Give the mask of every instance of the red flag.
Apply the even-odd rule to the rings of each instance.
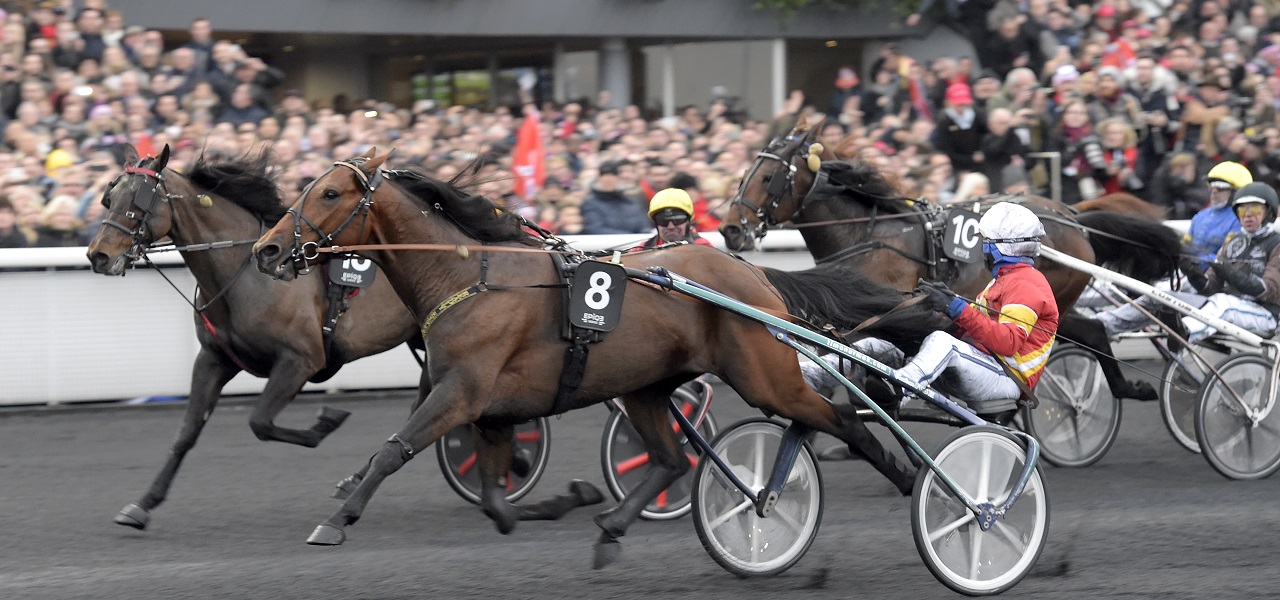
[[[540,188],[545,178],[544,153],[541,136],[539,111],[529,108],[517,134],[517,141],[513,152],[512,167],[515,176],[514,193],[530,201]]]

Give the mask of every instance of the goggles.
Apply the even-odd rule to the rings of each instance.
[[[681,226],[689,222],[689,217],[680,216],[678,217],[667,217],[656,219],[655,223],[657,227]]]
[[[1233,185],[1227,182],[1218,180],[1210,180],[1208,183],[1209,188],[1212,190],[1223,190],[1230,191],[1235,189]]]
[[[1242,218],[1246,216],[1263,217],[1266,212],[1266,207],[1264,204],[1254,203],[1248,203],[1244,204],[1239,204],[1234,207],[1234,211],[1238,217]]]

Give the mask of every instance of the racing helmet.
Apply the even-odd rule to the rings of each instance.
[[[1236,191],[1231,204],[1233,212],[1240,205],[1255,203],[1264,204],[1267,208],[1267,214],[1263,222],[1269,223],[1275,220],[1277,213],[1280,209],[1280,199],[1272,187],[1264,183],[1255,182],[1245,185]]]
[[[693,214],[693,202],[689,193],[682,189],[676,188],[666,188],[656,193],[651,201],[648,212],[649,217],[652,218],[658,212],[664,209],[677,209],[692,218]]]
[[[1042,223],[1032,211],[1024,206],[1008,202],[1000,202],[991,207],[979,220],[979,233],[984,237],[984,253],[995,255],[1019,257],[1031,257],[1038,256],[1040,252],[1040,239],[1045,233]],[[997,261],[1001,256],[996,256]]]
[[[1228,183],[1237,190],[1253,182],[1253,177],[1249,170],[1244,166],[1237,162],[1231,161],[1225,161],[1216,165],[1210,170],[1206,176],[1207,180],[1212,181],[1216,180]]]

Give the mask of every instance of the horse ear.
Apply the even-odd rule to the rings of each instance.
[[[166,168],[168,160],[170,159],[170,148],[168,144],[165,144],[159,156],[156,160],[154,170],[158,173],[162,171]]]
[[[845,149],[853,147],[858,140],[858,136],[855,132],[843,138],[834,148],[830,148],[826,150],[831,153],[834,159],[846,160],[856,155],[856,152],[851,154],[844,151]],[[823,158],[826,159],[825,155]]]
[[[377,150],[376,146],[371,147],[363,153],[358,155],[357,158],[366,158],[366,159],[374,157],[376,154]]]
[[[360,168],[368,174],[374,173],[391,155],[394,151],[394,149],[382,155],[376,155],[376,148],[374,152],[375,155],[360,165]]]
[[[125,144],[124,157],[125,164],[131,166],[137,163],[139,156],[136,147],[131,144]]]
[[[803,132],[807,130],[809,126],[808,123],[808,118],[812,111],[812,108],[806,106],[797,116],[796,122],[791,132],[791,135],[795,135]]]

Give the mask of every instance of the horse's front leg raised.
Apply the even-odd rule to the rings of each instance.
[[[623,500],[618,506],[595,517],[595,521],[602,531],[596,543],[593,568],[600,569],[615,561],[621,550],[618,538],[622,537],[647,505],[691,468],[668,421],[668,403],[675,386],[662,385],[648,388],[622,397],[629,419],[643,441],[649,456],[650,467],[645,477]]]
[[[275,425],[274,421],[280,413],[297,395],[307,380],[318,370],[304,358],[288,352],[280,356],[273,365],[268,381],[249,419],[250,428],[258,439],[264,441],[278,441],[313,448],[343,423],[350,413],[345,411],[324,407],[320,409],[315,423],[308,429],[290,429]]]
[[[190,392],[182,424],[171,449],[165,465],[157,475],[147,493],[136,503],[132,503],[123,508],[114,519],[115,523],[144,530],[150,521],[150,511],[163,502],[185,456],[194,446],[205,424],[215,408],[222,389],[240,371],[220,350],[202,347],[194,362]]]
[[[466,383],[469,377],[473,382],[475,377],[451,375],[440,382],[412,414],[402,429],[388,439],[370,461],[366,475],[345,500],[337,512],[316,528],[306,542],[313,545],[339,545],[345,541],[345,527],[358,521],[366,505],[382,481],[453,428],[474,421],[483,410],[479,398],[485,397],[474,384]]]

